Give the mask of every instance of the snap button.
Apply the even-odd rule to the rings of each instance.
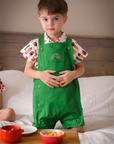
[[[68,48],[67,46],[68,50],[72,49],[68,46]]]
[[[41,70],[41,67],[39,67],[39,70]]]
[[[38,124],[41,124],[41,121],[38,121]]]
[[[38,103],[38,107],[42,106],[40,105],[42,104]]]
[[[39,49],[42,51],[45,49],[43,47]]]
[[[80,119],[78,118],[75,120],[78,122],[80,122]]]
[[[78,106],[78,102],[74,103],[77,105],[75,106]]]
[[[38,85],[38,88],[40,88],[40,85]]]

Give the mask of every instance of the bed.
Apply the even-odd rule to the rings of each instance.
[[[81,96],[81,100],[83,109],[85,124],[84,128],[86,133],[78,133],[80,142],[80,144],[106,144],[108,143],[113,144],[114,142],[114,83],[114,38],[83,37],[77,36],[69,36],[79,41],[80,45],[84,47],[89,53],[88,58],[84,61],[85,71],[84,75],[82,77],[78,78],[80,86]],[[6,121],[0,121],[0,127],[6,125],[14,124],[17,125],[32,125],[33,118],[32,105],[32,100],[33,80],[25,76],[23,72],[25,61],[22,57],[19,51],[24,45],[32,39],[42,35],[38,34],[3,33],[3,31],[0,35],[0,77],[4,83],[7,90],[3,94],[3,108],[10,107],[14,109],[16,113],[16,117],[15,121],[10,122]],[[54,128],[63,128],[59,120]]]

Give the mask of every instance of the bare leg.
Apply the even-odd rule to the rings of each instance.
[[[15,113],[13,109],[11,108],[8,108],[0,110],[0,120],[11,121],[13,121],[15,118]]]
[[[80,133],[84,133],[85,132],[83,126],[78,126],[80,127],[72,127],[68,128],[71,129],[75,130]]]

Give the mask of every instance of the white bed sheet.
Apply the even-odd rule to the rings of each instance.
[[[83,134],[79,133],[78,135],[79,135],[80,144],[113,144],[114,142],[114,112],[113,114],[114,106],[114,76],[100,76],[102,77],[97,77],[79,78],[80,87],[81,91],[81,99],[83,108],[85,124],[85,128],[84,126],[86,132]],[[33,118],[32,107],[32,97],[33,83],[32,79],[25,76],[23,72],[14,70],[8,70],[6,71],[1,71],[0,73],[0,77],[4,83],[6,87],[7,90],[3,93],[3,108],[10,107],[14,109],[16,113],[16,120],[12,122],[2,121],[0,121],[0,127],[6,125],[14,124],[17,125],[32,125]],[[60,122],[57,122],[55,128],[63,128]]]
[[[83,134],[79,133],[78,135],[79,135],[80,144],[114,144],[114,126],[109,126],[111,127],[107,127],[100,129],[99,129],[92,131],[88,131]]]

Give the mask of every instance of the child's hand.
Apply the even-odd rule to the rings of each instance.
[[[74,79],[72,71],[69,71],[68,70],[64,71],[58,73],[62,75],[58,76],[58,79],[56,79],[60,82],[60,86],[63,87],[70,83],[73,79]]]
[[[41,80],[50,87],[53,88],[55,87],[53,86],[59,87],[60,84],[57,80],[57,76],[52,75],[51,73],[55,73],[57,71],[47,70],[46,71],[42,71],[41,74],[40,80]]]

